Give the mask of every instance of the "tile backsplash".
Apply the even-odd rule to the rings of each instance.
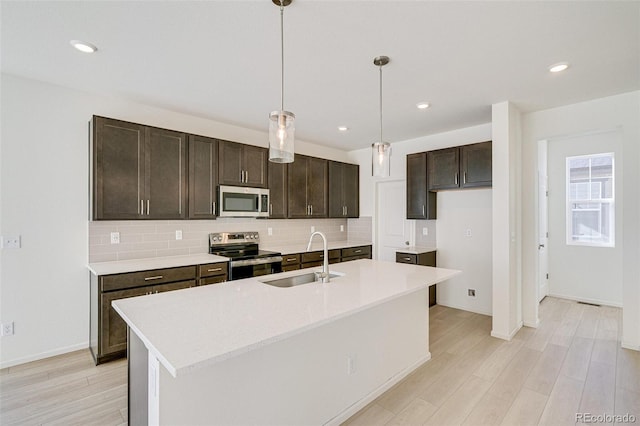
[[[297,220],[275,219],[265,220],[234,218],[221,218],[216,220],[130,221],[89,221],[89,263],[97,262],[204,253],[208,252],[208,233],[215,232],[256,231],[260,233],[260,245],[264,247],[306,243],[313,227],[318,231],[324,232],[329,241],[340,241],[351,239],[371,241],[371,218],[350,219],[347,225],[347,219],[307,219]],[[119,232],[120,244],[111,244],[111,232]],[[182,231],[182,240],[176,240],[176,231]],[[272,236],[268,235],[268,228],[272,229]],[[368,229],[366,224],[368,219]]]
[[[348,229],[348,239],[356,241],[372,241],[372,217],[368,216],[362,216],[362,217],[351,219],[347,219]]]
[[[415,245],[423,247],[436,247],[436,220],[415,220]],[[427,228],[428,235],[426,237],[423,233],[423,228]]]

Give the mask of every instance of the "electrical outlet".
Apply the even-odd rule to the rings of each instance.
[[[7,323],[3,323],[1,326],[1,332],[2,336],[9,336],[14,334],[14,325],[13,321]]]
[[[19,236],[3,236],[1,240],[2,242],[2,248],[5,249],[19,249],[21,246],[21,237]]]
[[[467,228],[465,232],[465,237],[472,237],[472,232],[471,228]]]
[[[473,297],[475,297],[476,293],[475,295],[475,289],[468,289],[468,296]]]
[[[311,233],[314,233],[315,231],[315,226],[311,226]]]
[[[111,232],[110,235],[110,240],[111,244],[120,244],[120,233],[118,232]]]
[[[273,234],[273,228],[269,227],[267,229],[268,236],[272,236]]]
[[[182,234],[182,230],[176,230],[175,233],[175,239],[178,240],[182,240],[183,236]]]
[[[344,232],[344,225],[340,225],[340,232]]]
[[[424,236],[428,236],[428,229],[427,227],[423,227],[422,230],[423,237]]]

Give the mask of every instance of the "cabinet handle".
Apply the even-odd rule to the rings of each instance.
[[[356,250],[355,249],[354,253],[360,253],[363,251],[360,249]]]
[[[345,216],[349,215],[348,214],[348,206],[345,206]]]
[[[307,215],[310,215],[311,214],[310,205],[307,205]]]
[[[147,199],[147,215],[150,215],[150,201],[151,200]]]
[[[313,205],[310,205],[310,212],[312,216],[313,214]]]
[[[285,260],[287,261],[285,262],[289,262],[296,261],[296,258],[290,258]]]
[[[272,204],[270,204],[269,207],[269,214],[271,217],[272,213]]]
[[[422,208],[422,216],[425,216],[425,206],[423,203]]]
[[[217,268],[208,269],[208,272],[215,272],[220,271],[223,269],[219,267]]]
[[[141,203],[141,207],[140,214],[143,215],[144,215],[144,200],[141,199],[140,202]]]
[[[245,171],[245,183],[248,183],[248,171]]]
[[[147,281],[162,279],[164,277],[161,275],[157,275],[159,276],[145,277],[144,280]]]
[[[409,257],[404,257],[403,260],[410,261],[411,261],[411,258]]]
[[[467,178],[467,174],[466,170],[463,174],[463,184],[466,184]]]
[[[455,185],[458,185],[458,173],[456,173],[455,176]]]

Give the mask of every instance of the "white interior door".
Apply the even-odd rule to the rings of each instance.
[[[538,241],[538,301],[541,301],[545,296],[549,294],[549,267],[548,250],[549,246],[548,241],[548,170],[548,140],[542,140],[538,142]]]
[[[395,254],[396,250],[411,244],[411,223],[406,218],[406,190],[404,181],[386,181],[377,183],[376,200],[377,224],[376,228],[377,244],[377,259],[379,260],[395,262]]]

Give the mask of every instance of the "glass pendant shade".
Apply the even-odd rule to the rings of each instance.
[[[293,113],[286,111],[274,111],[270,113],[269,132],[269,161],[279,163],[290,163],[294,161],[295,117]]]
[[[372,176],[377,177],[390,177],[390,164],[391,144],[384,142],[377,142],[372,144]]]

